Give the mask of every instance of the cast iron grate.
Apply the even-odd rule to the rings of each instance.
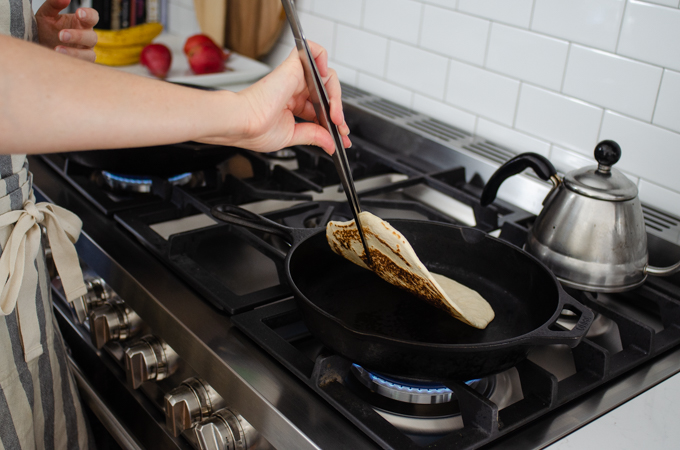
[[[238,168],[247,160],[248,176],[240,177],[228,172],[223,178],[215,174],[206,177],[207,185],[196,188],[175,187],[167,201],[116,212],[115,219],[216,307],[230,314],[236,314],[280,299],[291,294],[286,284],[283,263],[287,246],[281,239],[217,222],[207,222],[207,226],[163,236],[157,232],[156,224],[183,220],[196,216],[211,217],[210,209],[218,204],[253,205],[261,201],[276,201],[277,207],[265,213],[266,217],[292,227],[324,226],[327,220],[348,220],[352,217],[345,202],[314,201],[314,195],[339,182],[335,168],[330,157],[316,149],[294,147],[295,157],[282,164],[258,154],[243,150],[232,157],[239,160]],[[355,180],[399,174],[402,179],[358,191],[363,207],[370,211],[384,210],[404,212],[408,215],[443,222],[462,224],[436,208],[404,196],[401,192],[416,188],[430,189],[444,196],[455,199],[473,210],[477,227],[488,232],[497,227],[499,214],[509,213],[496,205],[485,208],[479,205],[479,189],[466,182],[465,170],[461,167],[427,173],[420,172],[377,147],[356,137],[348,155]],[[239,255],[225,259],[224,254]],[[242,267],[252,267],[252,271],[245,271]],[[235,166],[227,159],[226,166]]]
[[[516,430],[555,409],[586,394],[601,385],[638,366],[680,343],[680,287],[654,277],[636,291],[620,294],[611,294],[616,302],[622,302],[633,308],[656,312],[663,326],[658,329],[612,307],[606,299],[587,293],[575,293],[581,301],[595,312],[613,321],[618,327],[623,348],[615,353],[587,338],[571,351],[576,371],[572,375],[560,380],[547,369],[529,359],[515,366],[521,383],[523,399],[500,410],[495,404],[464,383],[450,382],[446,384],[455,394],[460,404],[464,427],[427,444],[418,444],[391,424],[375,411],[372,406],[355,395],[348,386],[351,362],[323,347],[315,357],[295,346],[295,341],[308,335],[295,301],[289,299],[232,317],[234,324],[345,416],[384,449],[435,449],[442,448],[462,450],[477,449]]]

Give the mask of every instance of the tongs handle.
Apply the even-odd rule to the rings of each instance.
[[[361,209],[343,142],[337,127],[330,118],[330,104],[326,90],[302,30],[298,15],[292,0],[281,0],[294,36],[300,59],[302,63],[311,101],[314,107],[320,125],[327,129],[333,138],[335,145],[335,151],[332,157],[341,182],[349,203],[368,261],[368,265],[373,266],[359,216]]]

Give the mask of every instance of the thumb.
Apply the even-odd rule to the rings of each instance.
[[[54,17],[58,16],[60,12],[69,6],[71,0],[46,0],[43,4],[38,10],[36,14],[37,15],[47,16]]]
[[[332,155],[335,150],[335,145],[333,139],[327,130],[317,124],[309,122],[304,122],[295,124],[293,136],[289,145],[314,145],[320,147],[329,154]]]

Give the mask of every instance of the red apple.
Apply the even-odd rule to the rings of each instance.
[[[225,62],[230,56],[230,52],[224,50],[218,45],[208,36],[204,34],[198,34],[189,37],[186,41],[183,50],[185,54],[188,58],[193,48],[203,45],[207,45],[212,46],[217,49],[221,51]]]
[[[152,75],[162,79],[166,77],[172,62],[172,54],[168,47],[162,44],[150,44],[145,46],[140,55],[140,63],[146,67]]]
[[[193,46],[187,55],[188,61],[192,71],[196,74],[205,74],[223,72],[225,69],[225,52],[221,49],[213,45],[204,43]]]
[[[208,36],[204,34],[198,34],[189,37],[186,41],[183,50],[186,56],[188,55],[191,49],[196,46],[205,44],[212,45],[219,49],[219,46]]]

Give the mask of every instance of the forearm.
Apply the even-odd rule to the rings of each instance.
[[[39,153],[74,150],[133,147],[196,140],[215,135],[228,136],[233,132],[235,142],[245,126],[236,95],[228,91],[212,92],[193,89],[132,75],[68,57],[35,45],[0,35],[0,153]]]

